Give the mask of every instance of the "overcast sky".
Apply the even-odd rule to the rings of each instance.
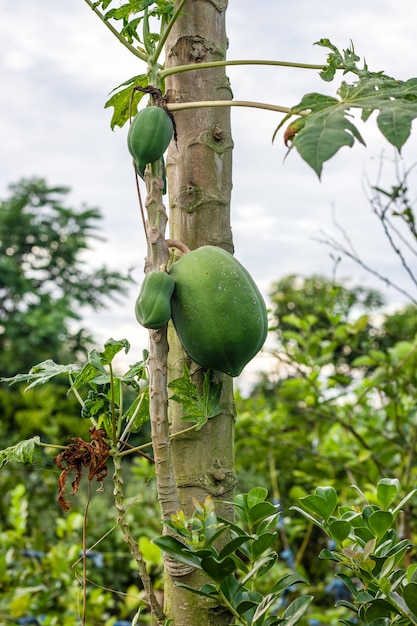
[[[0,0],[1,13],[0,28],[0,198],[7,196],[7,186],[22,177],[42,176],[52,185],[67,185],[73,190],[68,202],[77,207],[83,202],[100,207],[104,215],[103,234],[107,242],[96,246],[94,259],[124,272],[135,266],[134,277],[140,284],[146,250],[139,218],[130,158],[126,148],[126,129],[109,130],[111,111],[103,107],[111,89],[145,69],[107,30],[82,0]],[[235,145],[232,220],[236,256],[250,271],[266,296],[270,283],[289,273],[323,273],[331,276],[333,268],[330,250],[316,240],[322,230],[339,237],[334,219],[347,231],[362,259],[405,288],[413,289],[396,258],[389,250],[378,221],[373,216],[364,193],[364,177],[375,183],[382,149],[385,155],[384,182],[388,188],[394,182],[393,149],[379,137],[373,120],[360,128],[368,147],[344,148],[324,167],[322,182],[294,151],[284,162],[286,151],[280,134],[272,146],[271,135],[282,118],[277,114],[260,110],[235,108],[231,110]],[[417,25],[416,0],[351,0],[348,4],[331,0],[258,0],[229,0],[228,19],[229,59],[260,58],[316,63],[325,62],[326,50],[312,44],[324,36],[341,48],[347,48],[351,39],[359,56],[365,56],[370,70],[382,70],[401,80],[417,76],[415,36]],[[249,66],[228,68],[235,99],[258,100],[288,106],[296,104],[306,92],[317,91],[335,95],[339,80],[326,85],[315,71]],[[129,361],[140,354],[148,339],[134,321],[133,306],[137,290],[133,289],[127,302],[110,306],[107,312],[87,318],[102,340],[127,337],[134,347]],[[384,288],[358,266],[342,260],[336,274],[370,286]],[[405,167],[417,161],[415,129],[402,154]],[[384,290],[391,303],[405,303],[405,299],[392,290]],[[415,174],[410,180],[417,190]]]

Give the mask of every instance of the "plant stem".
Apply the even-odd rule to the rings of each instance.
[[[214,101],[202,101],[179,103],[168,103],[167,107],[169,111],[178,111],[188,109],[208,107],[223,107],[236,106],[256,108],[268,110],[287,114],[291,114],[292,110],[291,108],[259,102],[250,101],[228,100],[221,100],[217,101],[213,100]],[[303,114],[302,112],[297,114]]]
[[[41,447],[44,447],[56,449],[61,449],[65,450],[68,449],[69,446],[65,446],[54,444],[40,442],[35,445],[37,445]]]
[[[104,15],[98,9],[91,0],[84,0],[87,4],[103,23],[122,44],[132,53],[143,61],[147,61],[146,55],[130,44],[117,30],[109,21],[105,19]]]
[[[180,436],[188,432],[195,430],[197,426],[197,424],[195,424],[183,430],[173,433],[170,434],[170,439],[172,440],[176,437]]]
[[[234,617],[236,621],[235,623],[244,626],[248,626],[248,623],[235,609],[224,594],[220,586],[216,584],[218,594],[223,604]]]
[[[141,451],[141,450],[152,446],[152,442],[148,442],[148,443],[140,445],[140,446],[130,448],[119,453],[120,458],[121,457]]]
[[[120,456],[116,450],[113,456],[114,470],[113,480],[114,482],[114,498],[117,511],[117,523],[122,531],[124,540],[127,544],[134,559],[137,565],[138,572],[142,583],[150,606],[159,626],[163,626],[165,622],[165,615],[155,595],[150,577],[143,557],[138,547],[138,543],[133,536],[130,527],[126,514],[127,513],[124,504],[123,480]]]
[[[323,70],[328,66],[326,65],[321,65],[301,63],[269,60],[243,59],[245,60],[227,60],[207,62],[189,64],[180,66],[167,68],[160,71],[160,76],[162,80],[171,75],[183,72],[227,66],[257,65],[270,66],[276,66],[298,68],[302,69]],[[342,65],[337,69],[343,69]]]
[[[112,431],[112,442],[115,447],[118,437],[117,428],[117,424],[115,404],[114,378],[113,374],[112,363],[109,364],[110,380],[111,406]]]
[[[166,40],[170,34],[171,30],[179,16],[186,1],[187,0],[181,0],[177,8],[163,33],[162,32],[157,46],[153,55],[150,62],[156,63],[164,47]],[[162,70],[160,73],[162,79]]]

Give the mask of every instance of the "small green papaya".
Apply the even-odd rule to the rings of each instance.
[[[137,112],[131,124],[128,132],[127,141],[129,151],[135,161],[138,171],[142,175],[147,164],[156,161],[162,157],[168,146],[173,136],[173,124],[171,119],[167,112],[160,107],[154,106],[149,106]]]
[[[161,328],[167,324],[171,316],[171,307],[170,303],[172,294],[175,286],[175,281],[166,271],[160,270],[154,270],[147,273],[141,286],[140,292],[135,304],[135,311],[136,317],[139,323],[146,328],[151,329],[157,329]]]
[[[266,307],[263,298],[249,273],[233,256],[223,249],[213,246],[203,246],[181,257],[170,269],[170,274],[176,283],[171,302],[171,315],[174,326],[184,349],[196,363],[206,368],[220,371],[233,376],[239,375],[245,366],[258,352],[265,342],[268,326]]]

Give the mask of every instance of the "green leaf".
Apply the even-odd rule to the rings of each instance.
[[[130,343],[125,339],[120,340],[108,339],[104,345],[104,350],[98,354],[103,365],[110,365],[116,355],[122,350],[124,350],[126,355],[130,349]]]
[[[234,560],[230,557],[227,557],[221,561],[212,556],[202,558],[201,563],[201,567],[203,570],[211,579],[217,583],[221,583],[223,579],[224,579],[234,572],[236,568]]]
[[[28,390],[38,385],[44,384],[48,382],[53,378],[64,374],[68,375],[73,374],[77,374],[81,370],[80,366],[75,364],[63,365],[56,364],[53,360],[48,359],[32,367],[27,374],[18,374],[9,378],[0,378],[1,381],[7,382],[11,385],[19,383],[27,382],[31,383],[25,388]]]
[[[131,113],[132,117],[136,114],[139,102],[145,94],[139,91],[135,91],[132,98],[132,91],[135,86],[146,87],[148,84],[148,79],[147,75],[138,75],[129,79],[117,87],[113,92],[116,91],[107,101],[104,108],[114,107],[114,111],[110,124],[112,130],[114,130],[115,126],[123,127],[124,125],[129,119]],[[132,109],[130,113],[130,105],[132,99]]]
[[[200,559],[189,550],[187,548],[184,544],[173,537],[168,535],[155,538],[153,541],[162,551],[182,563],[202,570]]]
[[[399,490],[400,484],[398,479],[394,479],[384,478],[379,481],[377,485],[377,498],[383,509],[387,510],[397,496]]]
[[[337,505],[337,493],[333,487],[317,487],[314,494],[308,495],[301,498],[299,500],[303,507],[310,511],[311,511],[327,522],[329,518],[333,513]]]
[[[378,128],[388,141],[400,151],[410,135],[411,131],[412,121],[417,116],[417,112],[414,107],[407,107],[397,102],[393,102],[391,106],[387,104],[377,117]]]
[[[272,593],[264,596],[262,600],[258,605],[252,619],[252,624],[255,625],[260,618],[267,612],[276,601],[276,596]]]
[[[269,555],[257,560],[254,565],[249,571],[243,579],[242,584],[245,585],[252,577],[256,576],[260,576],[267,571],[276,561],[275,554],[274,552],[272,557]]]
[[[282,616],[285,620],[283,623],[286,626],[292,626],[297,623],[306,612],[313,599],[313,596],[302,596],[297,598],[292,602],[290,604],[284,612]]]
[[[392,512],[394,515],[399,512],[406,503],[417,493],[417,489],[413,489],[412,491],[408,493],[394,509]]]
[[[345,574],[341,573],[337,573],[337,577],[341,579],[354,598],[355,598],[358,593],[359,593],[359,589],[355,584],[351,578]]]
[[[348,536],[350,532],[351,526],[347,521],[341,520],[334,520],[329,523],[328,527],[328,531],[332,538],[336,540],[337,542],[342,543]]]
[[[264,533],[256,538],[252,544],[252,553],[254,558],[257,558],[275,543],[277,539],[276,533]]]
[[[411,582],[405,586],[403,590],[403,598],[411,612],[417,617],[417,582]]]
[[[319,527],[323,529],[323,524],[318,520],[307,512],[299,507],[295,506],[290,506],[290,510],[299,512],[301,515],[314,524]]]
[[[315,171],[320,179],[324,162],[334,156],[338,150],[344,146],[352,147],[356,138],[362,145],[366,145],[356,128],[351,121],[346,118],[344,108],[339,106],[337,108],[333,106],[327,110],[313,115],[306,120],[302,129],[295,137],[292,144],[298,151],[300,155]]]
[[[30,464],[33,462],[33,456],[35,447],[40,445],[40,436],[35,436],[30,439],[22,441],[13,446],[0,450],[0,468],[10,462],[16,462]]]
[[[268,502],[261,502],[251,507],[248,511],[248,519],[251,524],[255,524],[262,520],[267,518],[276,513],[276,507],[272,503]]]
[[[326,548],[325,548],[320,551],[318,558],[325,560],[331,560],[337,562],[341,561],[342,559],[343,558],[339,557],[337,553],[331,551]]]
[[[232,554],[239,548],[244,544],[249,542],[252,538],[249,536],[240,536],[234,538],[225,545],[221,550],[218,556],[219,560],[223,560],[226,557]]]
[[[174,392],[170,399],[182,405],[184,413],[182,419],[189,421],[196,422],[198,431],[209,419],[215,417],[223,411],[223,406],[220,401],[222,382],[217,382],[211,381],[211,371],[205,373],[203,385],[203,395],[201,395],[191,379],[188,367],[184,363],[184,375],[180,378],[174,380],[167,386]]]
[[[410,134],[412,121],[417,117],[417,79],[413,78],[404,82],[396,80],[380,72],[369,72],[365,64],[362,70],[356,65],[357,55],[352,51],[345,51],[343,64],[347,70],[356,74],[358,78],[354,83],[342,82],[337,92],[339,99],[316,93],[308,94],[295,106],[291,110],[292,114],[303,120],[294,133],[290,133],[291,147],[295,147],[301,156],[316,172],[320,178],[324,162],[330,158],[343,146],[352,146],[356,140],[365,145],[360,133],[351,120],[351,110],[360,109],[363,122],[367,120],[374,111],[378,111],[377,121],[378,127],[386,139],[400,151]],[[341,57],[339,51],[330,44],[332,61],[322,75],[325,80],[331,80]],[[281,125],[292,117],[287,115]],[[295,128],[293,120],[288,128]]]
[[[298,574],[287,574],[280,578],[270,591],[276,593],[274,594],[279,594],[286,589],[291,586],[299,583],[308,584],[308,580],[302,576]]]
[[[394,520],[394,517],[392,513],[388,511],[374,511],[370,516],[368,520],[368,524],[371,529],[378,537],[382,537],[386,532],[392,525]]]
[[[264,502],[268,495],[268,489],[259,486],[252,489],[247,493],[247,497],[246,499],[248,507],[252,507],[261,502]]]
[[[213,584],[208,584],[204,585],[198,589],[185,584],[180,582],[175,582],[175,586],[183,588],[187,590],[192,593],[196,594],[203,597],[216,598],[218,595],[216,588]]]
[[[389,626],[393,623],[389,617],[379,617],[369,622],[367,622],[368,626]]]

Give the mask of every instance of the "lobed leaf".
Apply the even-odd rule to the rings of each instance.
[[[14,445],[0,451],[0,468],[10,462],[16,462],[30,464],[33,462],[33,456],[35,447],[40,445],[40,436],[35,436],[30,439],[22,441]]]
[[[127,80],[114,90],[114,92],[106,102],[104,108],[114,107],[114,109],[110,124],[112,131],[116,126],[123,127],[130,117],[135,115],[137,111],[139,103],[145,94],[139,91],[135,91],[132,97],[132,91],[135,86],[146,87],[148,84],[148,78],[146,74],[142,74],[133,77]]]

